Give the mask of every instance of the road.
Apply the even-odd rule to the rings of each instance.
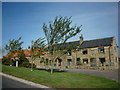
[[[54,70],[63,71],[72,72],[79,73],[83,73],[87,74],[94,75],[98,76],[103,77],[114,80],[120,83],[120,78],[117,76],[120,76],[120,70],[93,70],[89,69],[91,70],[87,69],[56,69]],[[45,68],[37,68],[40,69],[45,69]],[[49,68],[46,68],[46,70],[47,69]]]
[[[2,88],[35,88],[35,87],[27,85],[22,83],[9,78],[4,76],[2,76]]]
[[[103,77],[114,80],[120,83],[120,81],[118,77],[120,74],[120,73],[117,73],[120,71],[116,70],[94,70],[80,69],[69,69],[66,71],[70,72],[83,73],[94,75],[98,76]]]

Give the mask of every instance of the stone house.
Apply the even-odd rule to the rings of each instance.
[[[118,69],[118,62],[119,64],[118,55],[118,46],[117,46],[115,38],[113,37],[104,38],[92,40],[84,40],[82,34],[79,41],[69,42],[67,42],[62,46],[64,49],[68,47],[72,47],[72,48],[67,54],[59,55],[61,51],[59,50],[55,52],[54,53],[56,57],[56,60],[52,63],[54,64],[54,68],[73,68],[90,69]],[[39,67],[44,68],[42,67],[50,68],[52,64],[51,61],[50,56],[47,52],[45,55],[41,56],[41,59],[39,58],[34,61],[35,65],[36,63],[37,67]],[[30,59],[29,56],[28,58]]]

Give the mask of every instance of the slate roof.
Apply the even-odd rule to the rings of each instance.
[[[80,46],[80,48],[90,48],[94,47],[107,46],[111,46],[112,44],[113,37],[109,37],[109,38],[95,39],[95,40],[84,41]]]
[[[100,46],[111,46],[112,44],[113,37],[108,37],[108,38],[101,38],[102,39],[86,40],[82,42],[82,44],[80,45],[80,41],[68,42],[63,45],[62,45],[62,49],[71,48],[71,49],[76,49],[77,47],[78,49],[84,49],[84,48],[93,48],[93,47],[100,47]],[[79,47],[79,48],[78,48]]]

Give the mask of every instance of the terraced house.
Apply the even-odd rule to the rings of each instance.
[[[81,34],[79,41],[67,42],[62,46],[62,49],[69,48],[71,48],[71,50],[66,53],[68,54],[59,55],[61,51],[62,50],[59,50],[55,52],[54,53],[56,57],[55,61],[52,64],[51,62],[51,58],[49,53],[47,52],[43,54],[39,59],[39,57],[34,60],[34,63],[37,67],[42,68],[50,68],[53,64],[54,66],[54,68],[70,68],[87,69],[118,69],[118,62],[119,64],[118,55],[118,47],[116,43],[116,39],[113,37],[104,38],[92,40],[84,40],[83,36]],[[29,61],[31,62],[30,51],[31,50],[24,50],[24,52]]]
[[[70,47],[72,47],[72,49],[68,52],[66,52],[68,53],[61,56],[59,56],[59,54],[60,50],[56,51],[56,56],[58,56],[54,62],[54,67],[57,68],[74,68],[91,69],[117,69],[118,67],[119,60],[118,59],[118,46],[117,46],[115,38],[113,37],[104,38],[92,40],[84,40],[82,34],[79,41],[69,42],[68,42],[63,45],[63,49]],[[50,56],[47,52],[45,55],[44,54],[40,60],[39,58],[34,61],[34,62],[37,66],[38,67],[51,67],[51,61]],[[43,62],[44,61],[46,62]]]

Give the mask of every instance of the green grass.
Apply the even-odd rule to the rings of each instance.
[[[18,67],[13,67],[2,65],[2,72],[5,73],[18,77],[28,80],[45,85],[49,87],[56,88],[118,88],[118,83],[112,80],[111,80],[101,77],[91,75],[83,74],[68,72],[55,72],[52,74],[49,73],[51,72],[44,70],[40,70],[34,69],[34,71],[30,71],[30,68],[19,67],[17,68]]]

